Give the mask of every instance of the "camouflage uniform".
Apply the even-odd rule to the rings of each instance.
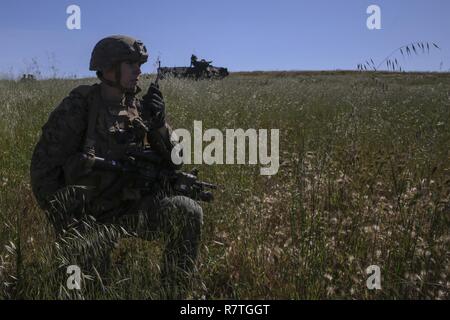
[[[120,160],[124,158],[127,151],[140,148],[148,144],[165,158],[167,167],[174,166],[170,159],[170,152],[176,142],[170,140],[171,130],[167,123],[163,123],[168,133],[164,139],[155,129],[147,133],[143,130],[142,123],[152,123],[151,112],[146,112],[144,102],[134,97],[141,89],[126,93],[122,103],[111,103],[102,98],[100,85],[96,84],[92,86],[80,86],[72,91],[51,114],[48,121],[42,128],[42,135],[34,150],[31,165],[31,180],[34,194],[58,232],[74,226],[73,222],[83,220],[87,215],[91,215],[100,223],[123,227],[128,231],[146,239],[153,239],[157,236],[165,235],[167,239],[164,255],[162,273],[164,279],[177,279],[179,272],[192,271],[197,255],[199,245],[202,220],[202,209],[195,201],[186,197],[169,195],[156,184],[153,192],[144,195],[128,180],[118,173],[92,170],[85,156],[86,152],[95,152],[95,156],[113,160]],[[145,48],[139,47],[140,43],[129,37],[110,37],[103,40],[109,47],[109,53],[114,47],[114,41],[128,44],[141,53],[131,58],[142,61],[147,59]],[[115,243],[104,244],[105,258]],[[130,60],[130,55],[119,58],[115,63],[125,60]],[[90,69],[97,69],[93,64],[95,48]]]

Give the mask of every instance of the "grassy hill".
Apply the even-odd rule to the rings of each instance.
[[[222,185],[213,204],[202,204],[205,213],[198,275],[192,285],[190,296],[194,298],[277,299],[334,299],[449,298],[450,286],[449,224],[450,204],[450,74],[364,73],[338,72],[277,72],[236,73],[221,81],[163,80],[161,84],[172,127],[192,130],[194,120],[203,120],[203,128],[280,129],[280,169],[276,175],[269,177],[259,175],[259,165],[199,165],[202,179]],[[161,243],[125,238],[113,253],[110,274],[92,274],[78,294],[65,291],[67,262],[61,249],[62,241],[56,238],[43,213],[37,206],[30,189],[29,168],[31,154],[51,110],[78,84],[95,83],[94,79],[49,80],[26,83],[0,80],[0,185],[0,298],[158,298],[158,268]],[[366,268],[371,265],[379,265],[382,277],[381,290],[368,290]],[[146,89],[149,83],[147,78],[141,85]]]

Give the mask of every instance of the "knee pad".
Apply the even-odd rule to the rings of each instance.
[[[161,202],[162,207],[168,207],[174,209],[176,209],[182,213],[184,217],[188,218],[192,222],[197,226],[201,226],[203,223],[203,211],[201,207],[197,202],[190,198],[183,196],[175,196],[171,197],[164,198]]]

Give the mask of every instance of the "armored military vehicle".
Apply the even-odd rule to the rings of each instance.
[[[36,77],[32,74],[23,74],[21,79],[18,81],[23,82],[31,82],[36,81]]]
[[[227,68],[221,67],[216,67],[212,65],[212,61],[207,61],[203,59],[198,61],[196,56],[192,54],[191,59],[191,65],[188,67],[159,67],[158,70],[159,78],[162,79],[169,77],[182,78],[189,78],[198,80],[203,79],[222,79],[229,75]]]

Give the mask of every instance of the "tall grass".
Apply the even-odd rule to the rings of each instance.
[[[192,129],[194,120],[203,120],[203,128],[280,128],[280,169],[277,175],[270,177],[259,176],[259,166],[239,165],[201,166],[201,178],[225,186],[216,193],[215,203],[202,205],[205,213],[198,275],[192,281],[189,297],[197,299],[231,298],[318,299],[422,299],[449,298],[450,240],[449,227],[450,199],[450,90],[450,76],[446,74],[375,74],[389,86],[381,88],[372,79],[372,73],[250,74],[234,75],[217,82],[203,81],[165,80],[161,82],[172,127]],[[0,122],[0,282],[0,298],[72,299],[161,298],[159,275],[160,242],[148,242],[124,235],[120,230],[106,230],[100,237],[113,234],[123,238],[111,254],[112,266],[108,273],[92,270],[86,273],[81,292],[70,292],[65,287],[67,276],[65,268],[74,253],[61,249],[67,240],[81,246],[86,242],[72,233],[57,239],[32,196],[29,183],[29,164],[32,151],[50,111],[74,86],[94,80],[49,80],[30,83],[0,81],[0,106],[4,109]],[[382,290],[367,290],[365,268],[374,264],[381,267]]]
[[[393,51],[380,62],[376,65],[373,59],[366,60],[365,62],[357,65],[357,69],[360,71],[379,71],[383,70],[397,72],[403,72],[406,70],[402,66],[402,62],[407,58],[415,56],[427,54],[429,55],[431,50],[442,50],[436,43],[425,41],[419,41],[404,45],[398,48]],[[440,71],[442,71],[443,62],[441,62]]]

